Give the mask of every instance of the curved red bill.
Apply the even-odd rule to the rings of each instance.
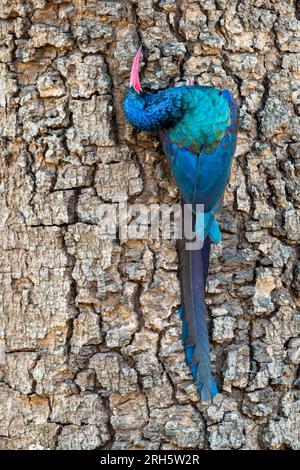
[[[130,86],[131,87],[132,85],[137,92],[137,93],[141,93],[142,91],[141,85],[139,79],[139,64],[141,56],[142,50],[142,46],[140,46],[135,56],[132,67],[131,71]]]

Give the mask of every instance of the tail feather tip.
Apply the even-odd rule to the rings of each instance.
[[[201,395],[202,402],[203,401],[211,401],[218,393],[217,387],[213,378],[212,376],[211,378],[211,385],[209,390],[208,391],[207,387],[202,384],[198,384],[198,388]]]

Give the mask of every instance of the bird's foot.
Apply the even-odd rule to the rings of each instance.
[[[190,77],[192,78],[187,79],[187,86],[193,86],[195,84],[195,80],[194,77]]]

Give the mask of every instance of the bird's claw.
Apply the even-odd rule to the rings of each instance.
[[[195,84],[195,80],[194,77],[190,77],[192,78],[186,79],[187,81],[187,86],[193,86]]]

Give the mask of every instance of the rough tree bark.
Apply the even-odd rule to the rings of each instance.
[[[300,264],[296,262],[300,223],[297,142],[299,134],[299,47],[296,2],[289,0],[138,0],[134,1],[34,0],[0,0],[0,123],[1,167],[0,234],[1,290],[0,325],[0,447],[4,449],[93,449],[97,448],[146,449],[208,448],[220,449],[300,448],[296,369],[299,362],[299,315],[296,309],[299,292]],[[208,300],[211,323],[213,369],[222,392],[212,404],[202,404],[184,361],[177,308],[179,301],[176,246],[172,241],[130,240],[101,241],[100,204],[127,195],[132,203],[174,203],[179,199],[156,136],[135,132],[124,120],[121,101],[128,82],[132,58],[139,44],[144,43],[144,85],[154,89],[165,87],[179,77],[194,76],[198,82],[232,90],[240,103],[241,117],[239,143],[221,221],[223,244],[214,248],[208,286]]]

